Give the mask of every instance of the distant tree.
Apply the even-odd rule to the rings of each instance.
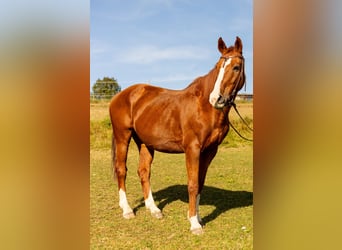
[[[117,93],[121,91],[121,87],[118,83],[116,79],[108,77],[104,77],[101,81],[101,79],[98,79],[92,88],[93,92],[94,95],[96,99],[109,99]]]

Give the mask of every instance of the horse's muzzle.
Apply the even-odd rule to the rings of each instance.
[[[223,107],[229,106],[233,101],[234,103],[234,95],[231,94],[227,97],[223,97],[225,96],[220,95],[215,104],[215,108],[220,109],[225,108]]]

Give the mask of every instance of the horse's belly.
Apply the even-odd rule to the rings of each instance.
[[[177,144],[173,143],[165,143],[167,144],[159,145],[153,145],[152,147],[157,151],[167,153],[184,153],[184,149]]]
[[[161,152],[172,153],[183,153],[184,151],[181,140],[180,140],[175,137],[171,137],[165,136],[160,130],[160,134],[155,134],[150,131],[150,133],[143,134],[138,132],[140,131],[136,131],[137,134],[142,143],[143,143],[147,146]]]
[[[158,151],[164,152],[175,153],[180,153],[184,152],[183,143],[183,133],[180,122],[179,113],[176,109],[168,107],[161,108],[161,105],[154,107],[146,108],[144,113],[139,115],[134,116],[133,127],[137,135],[142,142],[148,146],[153,148]]]

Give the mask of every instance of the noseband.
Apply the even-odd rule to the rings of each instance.
[[[225,101],[227,100],[224,100],[225,104],[224,106],[231,106],[235,105],[234,101],[237,94],[237,91],[238,83],[241,79],[241,76],[242,72],[241,70],[239,77],[236,82],[233,90],[227,99],[229,100]],[[240,68],[244,68],[244,57],[241,55],[236,55],[232,56],[222,56],[219,58],[225,59],[225,62],[229,59],[237,57],[241,59],[242,59],[242,67]],[[224,99],[226,98],[224,97],[220,94],[219,99],[223,98]]]
[[[222,56],[219,58],[225,59],[226,62],[228,59],[237,57],[243,60],[244,62],[244,57],[241,55],[236,55],[232,56]]]

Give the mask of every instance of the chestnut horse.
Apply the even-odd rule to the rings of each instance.
[[[228,115],[231,106],[238,92],[243,86],[245,82],[244,61],[242,54],[242,41],[237,37],[234,45],[227,48],[221,36],[218,40],[218,49],[221,55],[215,66],[207,75],[197,78],[187,87],[183,90],[171,90],[144,84],[138,84],[131,86],[114,96],[109,107],[113,131],[112,147],[113,151],[113,170],[118,182],[119,196],[119,205],[123,211],[123,217],[129,219],[135,216],[127,201],[125,184],[127,168],[126,163],[129,144],[132,136],[138,147],[140,156],[138,171],[141,182],[145,204],[155,218],[162,218],[161,210],[155,205],[150,186],[150,170],[155,150],[168,153],[185,153],[188,182],[189,205],[188,216],[190,223],[190,229],[192,233],[199,234],[203,233],[199,211],[200,194],[204,184],[208,167],[217,152],[218,148],[229,130]]]

